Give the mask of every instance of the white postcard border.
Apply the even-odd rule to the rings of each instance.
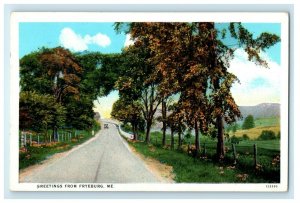
[[[289,52],[288,13],[277,12],[16,12],[11,14],[11,36],[10,85],[10,189],[13,191],[231,191],[246,192],[244,191],[261,192],[274,192],[276,191],[283,192],[288,190],[288,117],[289,63],[288,50]],[[281,98],[280,102],[281,106],[281,141],[280,145],[281,155],[281,182],[278,184],[263,184],[259,183],[255,184],[206,184],[202,183],[196,184],[137,184],[85,183],[62,183],[60,188],[51,186],[60,184],[56,183],[43,184],[46,186],[38,188],[42,184],[34,183],[19,183],[18,141],[19,111],[19,29],[19,23],[22,22],[135,22],[147,21],[158,22],[190,22],[194,21],[215,22],[250,22],[281,23],[281,60],[282,71]],[[91,188],[79,188],[82,184],[91,185]],[[66,185],[76,185],[76,188],[71,188]],[[97,188],[93,188],[97,185],[102,185],[103,187]],[[45,188],[48,184],[49,188]]]

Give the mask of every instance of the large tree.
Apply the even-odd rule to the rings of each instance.
[[[39,94],[51,94],[59,105],[67,106],[69,97],[79,100],[79,86],[82,69],[71,52],[61,47],[51,49],[43,48],[38,51],[25,56],[20,60],[21,87],[21,91],[35,91]],[[53,139],[57,139],[57,128],[59,127],[58,122],[52,122],[53,135]]]
[[[144,118],[146,125],[146,133],[145,142],[150,143],[150,132],[152,124],[153,124],[154,116],[157,110],[158,106],[161,102],[161,96],[158,92],[157,81],[152,81],[149,77],[155,69],[154,63],[150,60],[151,55],[149,47],[149,39],[147,35],[141,35],[137,34],[142,27],[139,27],[136,23],[129,32],[131,33],[135,41],[134,45],[128,47],[124,49],[121,56],[123,61],[122,66],[122,70],[119,72],[120,76],[116,83],[115,87],[119,90],[119,96],[129,101],[139,101],[142,106],[142,114]]]
[[[180,102],[187,115],[186,120],[195,130],[196,139],[195,140],[196,149],[198,150],[198,136],[199,130],[205,132],[207,128],[208,123],[213,123],[217,129],[217,157],[221,160],[224,156],[224,122],[231,123],[235,121],[240,116],[240,112],[231,94],[231,87],[234,82],[239,81],[237,77],[228,71],[230,61],[234,56],[234,50],[237,48],[243,48],[246,52],[250,61],[254,61],[257,65],[267,66],[267,62],[260,57],[260,52],[273,45],[279,41],[279,37],[273,34],[267,33],[262,33],[258,38],[254,39],[252,34],[240,23],[229,23],[227,30],[219,30],[215,23],[203,22],[196,22],[194,23],[144,23],[143,26],[151,28],[143,29],[151,40],[149,46],[152,52],[152,59],[156,64],[156,69],[152,77],[159,77],[159,89],[164,95],[180,93]],[[233,40],[236,40],[236,45],[231,47],[223,42],[227,34],[230,33]]]
[[[94,122],[93,102],[100,96],[106,95],[113,89],[117,76],[117,71],[114,70],[119,63],[118,59],[121,58],[116,54],[86,53],[72,53],[68,50],[60,47],[50,49],[46,48],[40,49],[25,56],[20,61],[21,93],[25,91],[35,91],[36,94],[43,95],[50,95],[54,97],[57,104],[63,106],[67,113],[64,115],[65,127],[70,127],[78,129],[88,129],[92,127]],[[57,128],[63,126],[51,122],[51,126],[46,126],[53,129],[53,141],[57,136]],[[22,104],[19,108],[28,108]]]

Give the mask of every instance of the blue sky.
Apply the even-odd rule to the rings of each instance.
[[[19,57],[21,58],[25,55],[42,47],[50,47],[63,46],[75,52],[80,51],[98,51],[104,53],[112,53],[121,52],[122,48],[131,43],[128,37],[124,34],[116,34],[113,27],[113,23],[76,23],[63,22],[59,23],[19,23]],[[242,84],[235,84],[232,89],[233,95],[238,105],[254,105],[265,102],[280,102],[280,92],[278,91],[280,83],[280,61],[281,63],[280,51],[281,43],[279,43],[269,49],[263,54],[270,65],[270,69],[266,69],[257,66],[253,63],[248,61],[246,56],[243,50],[237,49],[235,53],[235,57],[231,62],[231,66],[230,71],[237,75]],[[95,110],[100,112],[103,117],[109,117],[112,105],[118,98],[118,92],[114,90],[111,94],[104,98],[100,98],[94,102],[95,106]],[[250,30],[256,38],[262,32],[269,32],[274,33],[280,36],[280,24],[268,23],[248,23],[243,25]],[[217,24],[221,28],[227,25],[222,24]],[[231,43],[230,39],[226,37],[226,42]]]

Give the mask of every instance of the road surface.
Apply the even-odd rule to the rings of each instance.
[[[22,178],[21,182],[42,183],[156,183],[160,181],[147,169],[143,161],[141,160],[130,151],[126,142],[121,138],[115,125],[111,123],[107,123],[109,127],[107,130],[102,127],[102,129],[96,136],[94,140],[81,146],[67,155],[48,163],[46,161],[45,165],[34,170],[30,173],[26,173],[26,176]]]

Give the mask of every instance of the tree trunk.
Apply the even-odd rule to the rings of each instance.
[[[131,122],[132,129],[134,137],[134,138],[132,139],[137,140],[137,137],[136,126],[135,122]]]
[[[145,142],[149,144],[150,142],[150,133],[151,125],[151,121],[149,122],[148,120],[146,123],[146,135]]]
[[[200,149],[199,135],[199,131],[198,124],[197,120],[195,118],[195,157],[198,157]]]
[[[163,132],[162,145],[165,146],[166,144],[166,127],[167,129],[166,120],[166,112],[167,114],[166,109],[166,103],[164,99],[162,102],[162,115],[163,125],[163,129],[162,127]]]
[[[53,127],[53,134],[52,135],[53,141],[57,141],[58,139],[57,128],[55,127]]]
[[[171,127],[171,149],[174,150],[174,131]]]
[[[181,132],[179,132],[178,135],[178,150],[180,150],[182,145],[181,134]]]
[[[217,136],[218,141],[217,144],[217,157],[220,161],[221,160],[223,159],[225,154],[224,145],[224,126],[223,119],[221,115],[218,115],[217,118],[217,131],[218,129]]]

